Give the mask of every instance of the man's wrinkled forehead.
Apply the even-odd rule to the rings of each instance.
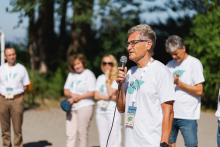
[[[9,47],[5,48],[5,52],[4,50],[5,55],[9,53],[7,52],[11,53],[10,52],[14,51],[14,53],[16,53],[15,49],[12,47]]]
[[[135,31],[137,32],[133,32],[128,38],[128,42],[132,40],[139,40],[141,35],[139,31]]]

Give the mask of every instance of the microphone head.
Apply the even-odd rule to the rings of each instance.
[[[121,56],[120,61],[120,62],[124,62],[126,65],[127,59],[127,57],[125,56]]]

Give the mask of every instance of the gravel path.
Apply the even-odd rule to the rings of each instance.
[[[65,138],[66,140],[65,133],[65,112],[58,108],[52,108],[47,110],[31,110],[25,111],[24,115],[23,132],[24,143],[24,147],[65,147]],[[217,120],[214,114],[206,113],[202,113],[201,118],[198,122],[198,131],[199,147],[217,147],[216,139],[217,125]],[[98,134],[95,118],[95,113],[90,126],[89,133],[89,147],[99,147],[99,143]],[[177,141],[177,147],[185,147],[183,139],[181,134],[179,133]],[[0,137],[0,147],[2,147],[2,140]],[[122,131],[124,134],[123,130]]]

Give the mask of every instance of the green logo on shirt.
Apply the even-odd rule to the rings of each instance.
[[[72,82],[70,87],[73,88],[74,86],[74,81]],[[81,81],[80,79],[79,82],[78,80],[76,85],[78,85]]]
[[[178,70],[173,73],[173,74],[175,77],[177,73],[178,74],[180,78],[182,75],[185,71],[186,70]]]
[[[13,79],[19,74],[14,74],[12,79]],[[6,81],[8,81],[8,76],[6,74]],[[13,74],[9,74],[10,79],[11,77],[11,75]]]
[[[100,91],[103,92],[104,92],[104,86],[103,84],[100,88]]]
[[[140,86],[145,82],[141,80],[135,80],[135,84],[134,81],[131,82],[129,88],[128,87],[128,92],[129,94],[133,94],[135,92],[133,91],[140,88]]]

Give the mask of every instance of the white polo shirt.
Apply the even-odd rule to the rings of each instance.
[[[96,81],[95,75],[89,69],[85,69],[82,73],[78,74],[77,72],[70,72],[67,78],[66,82],[64,86],[64,89],[68,89],[70,92],[79,95],[83,95],[89,92],[90,91],[95,91],[95,87]],[[93,100],[93,97],[90,97],[86,99],[83,99],[78,102],[80,104],[77,106],[72,108],[72,111],[77,110],[83,107],[90,106],[95,104]],[[73,87],[76,86],[76,88]],[[77,84],[74,84],[75,83]]]
[[[169,61],[167,65],[167,66],[173,75],[176,73],[180,74],[179,75],[179,80],[184,83],[188,85],[194,86],[198,84],[203,83],[205,80],[203,74],[203,67],[200,61],[192,56],[188,55],[188,57],[183,61],[179,63],[174,60]],[[201,97],[200,96],[196,96],[184,91],[179,87],[175,85],[176,96],[176,100],[174,104],[174,118],[185,119],[195,120],[200,118],[201,101]]]
[[[135,89],[138,89],[136,93],[135,99],[135,105],[137,108],[133,127],[125,126],[125,147],[159,147],[161,139],[162,132],[162,128],[163,114],[161,104],[168,101],[175,101],[175,92],[173,84],[173,79],[172,75],[165,65],[158,61],[154,61],[148,68],[142,79],[139,78],[143,72],[144,68],[139,68],[136,66],[132,67],[127,73],[127,77],[125,85],[126,102],[125,109],[125,121],[128,110],[128,106],[132,106],[132,102],[134,95]],[[136,74],[137,80],[134,79]]]
[[[14,66],[8,66],[8,63],[4,63],[0,68],[0,93],[5,96],[6,92],[6,88],[13,88],[13,94],[16,95],[20,94],[24,92],[24,88],[22,87],[29,85],[30,83],[30,82],[27,70],[26,69],[24,66],[16,62]],[[8,78],[7,67],[9,72],[9,78],[12,80],[9,82],[9,80]],[[11,78],[11,76],[13,76],[12,79]],[[13,72],[15,73],[12,73]]]

